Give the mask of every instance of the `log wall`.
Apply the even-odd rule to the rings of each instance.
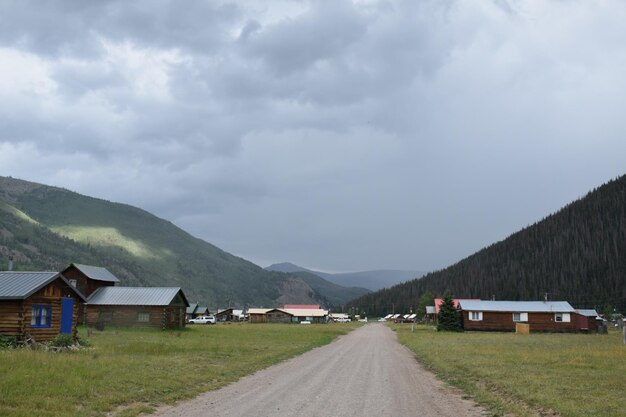
[[[185,326],[185,307],[177,306],[110,306],[88,305],[85,307],[86,313],[86,325],[93,326],[100,322],[108,325],[126,327],[150,327],[167,329],[168,328],[181,328]],[[145,313],[149,314],[149,321],[139,321],[140,315],[144,315]]]

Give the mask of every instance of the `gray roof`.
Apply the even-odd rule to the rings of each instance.
[[[109,282],[120,282],[120,280],[109,271],[106,268],[86,265],[72,263],[70,266],[73,265],[89,278],[95,280]]]
[[[24,299],[28,297],[53,281],[60,278],[82,298],[85,299],[80,292],[73,288],[65,278],[59,272],[38,272],[6,271],[0,273],[0,299]]]
[[[600,317],[595,309],[577,309],[576,312],[581,315],[588,317]]]
[[[167,306],[172,302],[179,292],[186,306],[190,306],[180,287],[116,287],[110,286],[108,287],[102,287],[96,290],[87,300],[87,305],[128,305],[151,306]]]
[[[567,302],[563,301],[495,301],[471,300],[460,300],[459,305],[462,310],[477,311],[489,311],[512,312],[550,312],[571,313],[575,312],[574,308]]]
[[[190,306],[186,308],[186,314],[194,314],[196,309],[198,308],[198,304],[196,303],[192,304],[190,304]]]

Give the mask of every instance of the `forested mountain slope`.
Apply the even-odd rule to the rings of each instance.
[[[123,285],[152,286],[181,286],[191,302],[198,301],[209,304],[212,309],[228,305],[239,306],[272,306],[279,302],[302,303],[327,303],[326,299],[297,277],[269,271],[192,236],[169,222],[138,208],[85,196],[63,189],[0,176],[0,269],[6,269],[9,253],[14,254],[16,270],[59,270],[72,262],[104,266],[121,279]]]
[[[592,191],[585,196],[535,224],[523,229],[504,240],[494,244],[443,270],[430,273],[422,278],[366,295],[349,303],[373,314],[384,314],[394,308],[404,311],[416,306],[418,298],[427,291],[439,296],[447,292],[457,297],[508,300],[543,300],[546,292],[551,300],[567,300],[576,307],[603,307],[607,305],[617,306],[622,311],[626,309],[626,176],[622,176]]]

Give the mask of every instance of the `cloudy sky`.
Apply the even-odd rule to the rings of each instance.
[[[286,261],[333,272],[383,268],[430,270],[448,265],[536,221],[606,181],[626,173],[626,3],[621,0],[471,0],[183,1],[0,1],[0,174],[63,187],[88,195],[138,206],[176,223],[190,233],[261,265]]]

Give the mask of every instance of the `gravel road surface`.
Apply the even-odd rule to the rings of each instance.
[[[181,402],[174,406],[159,408],[154,416],[163,417],[278,417],[287,416],[310,417],[386,417],[412,416],[427,417],[474,417],[485,416],[484,412],[471,401],[462,398],[461,393],[437,380],[434,375],[417,362],[412,352],[398,343],[394,332],[382,324],[376,323],[366,325],[336,340],[330,344],[243,378],[236,382],[219,390],[207,392],[191,400]]]

